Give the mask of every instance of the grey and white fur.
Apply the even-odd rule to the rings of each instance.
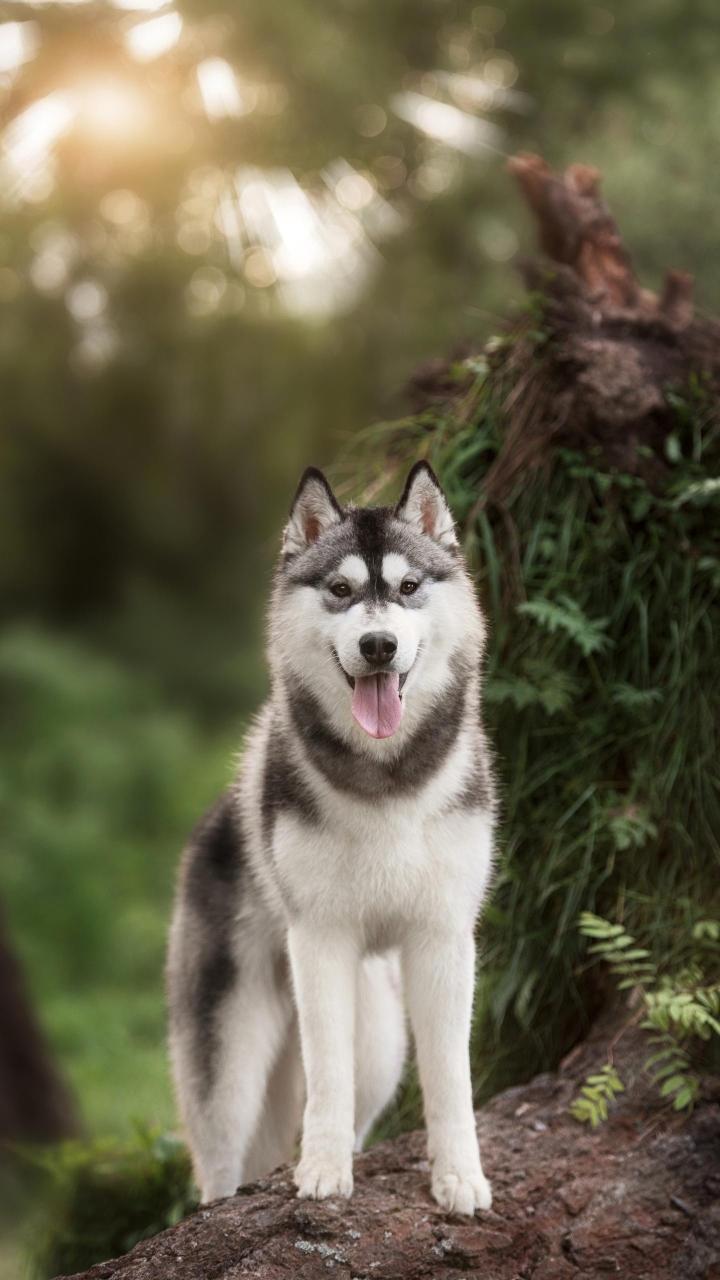
[[[293,1157],[302,1132],[295,1180],[300,1197],[350,1196],[353,1154],[397,1088],[406,1058],[406,1007],[414,1036],[424,1101],[433,1195],[446,1210],[467,1214],[491,1206],[491,1190],[482,1170],[474,1121],[468,1047],[474,982],[474,925],[490,879],[495,805],[490,761],[481,723],[481,672],[485,629],[445,497],[429,465],[415,465],[396,508],[341,508],[322,473],[310,468],[300,483],[287,525],[269,613],[270,696],[249,734],[237,779],[197,827],[184,854],[170,938],[168,968],[171,1055],[177,1093],[204,1202],[223,1196]]]

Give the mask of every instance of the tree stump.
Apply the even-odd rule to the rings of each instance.
[[[666,442],[677,423],[676,406],[678,396],[695,403],[715,430],[718,425],[717,401],[720,390],[720,323],[694,310],[692,277],[682,270],[669,269],[660,295],[641,287],[617,226],[601,195],[599,171],[578,163],[559,176],[537,155],[518,155],[507,163],[535,219],[543,259],[525,261],[522,273],[536,305],[510,327],[491,358],[492,374],[503,395],[508,418],[502,451],[487,479],[481,501],[501,501],[528,466],[543,465],[558,446],[594,451],[608,467],[643,475],[650,483],[660,484],[667,473]]]

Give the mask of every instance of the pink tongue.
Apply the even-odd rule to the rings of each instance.
[[[403,715],[403,707],[399,694],[399,673],[390,672],[361,677],[356,677],[352,701],[352,713],[355,719],[370,736],[380,739],[392,736],[398,728]]]

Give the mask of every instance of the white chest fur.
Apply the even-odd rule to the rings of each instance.
[[[372,805],[336,797],[332,816],[325,808],[323,825],[310,827],[290,815],[282,816],[274,827],[273,857],[293,912],[322,926],[339,924],[355,934],[365,950],[383,949],[400,944],[407,928],[440,928],[450,912],[456,927],[465,917],[470,925],[480,906],[490,876],[492,823],[488,814],[458,810],[431,814],[419,812],[417,799]]]

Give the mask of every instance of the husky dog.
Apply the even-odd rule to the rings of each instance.
[[[474,980],[474,924],[489,881],[494,810],[493,785],[479,709],[484,622],[465,568],[447,503],[432,469],[424,461],[413,467],[396,508],[342,508],[321,471],[308,468],[299,485],[287,525],[269,613],[270,697],[250,733],[237,779],[196,828],[184,856],[170,940],[168,969],[171,1053],[177,1092],[204,1201],[223,1196],[291,1158],[302,1127],[301,1155],[294,1176],[300,1197],[349,1196],[353,1190],[352,1155],[398,1087],[406,1053],[405,1003],[409,1011],[423,1092],[433,1195],[446,1210],[467,1214],[490,1207],[491,1192],[481,1166],[474,1120],[468,1047]]]

